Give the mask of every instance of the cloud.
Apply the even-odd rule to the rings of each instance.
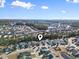
[[[18,0],[14,1],[11,3],[12,6],[21,7],[29,9],[33,7],[34,5],[35,7],[35,5],[29,2],[25,3],[27,2],[22,2]]]
[[[61,12],[65,14],[66,13],[68,12],[64,10],[61,10]]]
[[[6,0],[0,0],[0,7],[4,7],[5,1]]]
[[[48,9],[48,6],[44,6],[46,5],[40,7],[43,9]]]
[[[79,3],[79,0],[65,0],[68,2],[75,3]]]

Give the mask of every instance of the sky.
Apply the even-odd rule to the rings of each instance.
[[[79,0],[0,0],[0,19],[47,19],[45,20],[50,19],[79,19]]]

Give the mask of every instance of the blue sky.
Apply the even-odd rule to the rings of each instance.
[[[0,0],[0,19],[79,19],[79,0]]]

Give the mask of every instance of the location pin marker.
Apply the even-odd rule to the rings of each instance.
[[[40,35],[39,33],[38,38],[40,41],[43,37],[43,35],[41,34]]]

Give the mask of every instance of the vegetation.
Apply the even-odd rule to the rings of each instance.
[[[9,38],[5,38],[1,37],[0,40],[0,45],[5,45],[3,46],[8,45],[15,44],[19,42],[24,41],[24,42],[27,41],[25,42],[30,41],[38,41],[38,38],[37,37],[29,36],[19,37],[21,36],[16,37],[15,35],[15,40],[12,36],[12,38],[7,37]],[[53,39],[62,38],[62,35],[56,34],[51,34],[49,35],[44,35],[43,39],[51,39],[49,40]],[[71,37],[78,36],[78,34],[74,33],[69,33],[69,35],[68,33],[66,37]]]
[[[45,30],[49,27],[45,24],[36,24],[30,23],[26,23],[26,25],[31,27],[34,28],[38,29],[39,30]]]
[[[39,30],[46,30],[48,27],[46,25],[42,24],[37,24],[33,25],[33,27]]]
[[[39,30],[45,30],[49,27],[45,24],[38,24],[28,23],[24,24],[21,22],[15,24],[18,25],[25,25],[29,26],[34,29],[35,28]]]
[[[31,41],[38,41],[36,37],[29,36],[25,36],[21,38],[18,37],[17,39],[16,36],[14,40],[13,38],[8,39],[10,38],[5,39],[7,38],[0,38],[0,45],[5,46],[11,45],[11,44],[15,45],[16,43],[24,41],[24,42]]]

